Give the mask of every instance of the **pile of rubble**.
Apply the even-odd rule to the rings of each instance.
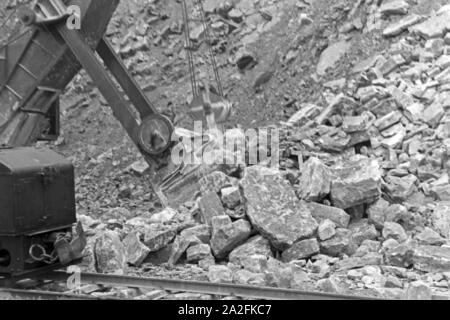
[[[202,268],[210,281],[341,292],[364,289],[385,297],[431,298],[432,292],[448,291],[450,283],[450,161],[450,65],[450,6],[445,6],[432,17],[409,15],[384,30],[384,37],[402,36],[383,54],[379,54],[357,64],[350,79],[342,78],[327,83],[330,104],[325,107],[311,103],[302,105],[300,109],[283,127],[282,147],[283,153],[282,170],[276,170],[261,166],[251,166],[239,169],[231,175],[216,171],[200,179],[201,193],[197,199],[175,210],[168,208],[156,214],[146,214],[124,221],[114,220],[104,224],[85,216],[79,218],[91,233],[88,250],[91,257],[84,262],[89,270],[110,273],[126,273],[129,266],[192,264]],[[381,10],[384,15],[406,14],[408,5],[405,1],[391,1],[382,6]]]

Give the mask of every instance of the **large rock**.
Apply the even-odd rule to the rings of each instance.
[[[222,202],[226,208],[228,208],[232,210],[239,206],[241,203],[241,196],[240,191],[238,186],[233,186],[235,187],[227,187],[221,190],[222,200]]]
[[[371,240],[364,240],[361,245],[357,250],[353,256],[356,257],[362,257],[370,253],[377,253],[380,251],[381,247],[381,243],[377,241]]]
[[[385,212],[386,214],[386,222],[394,222],[401,223],[405,225],[412,219],[412,215],[409,212],[405,206],[398,204],[393,204],[388,207]]]
[[[315,239],[306,240],[300,241],[296,243],[290,248],[284,251],[282,255],[283,262],[290,262],[296,260],[301,260],[309,258],[319,253],[320,249],[318,241]]]
[[[431,105],[424,110],[422,114],[422,120],[428,124],[433,128],[436,128],[439,124],[441,120],[444,116],[446,113],[444,109],[440,103],[436,102]]]
[[[144,245],[140,240],[139,232],[133,232],[128,234],[123,241],[123,244],[125,248],[126,256],[126,261],[130,264],[134,266],[139,267],[144,261],[147,257],[150,252],[149,248]]]
[[[421,233],[416,236],[416,238],[419,242],[420,243],[424,245],[434,245],[438,246],[442,245],[447,241],[439,235],[437,232],[430,228],[426,227]]]
[[[83,258],[79,266],[84,272],[94,273],[97,272],[96,267],[96,261],[95,250],[94,252],[95,247],[96,237],[88,237],[86,246],[82,252]]]
[[[323,162],[316,158],[310,158],[304,165],[302,168],[302,174],[300,180],[297,195],[298,193],[299,198],[303,199],[307,201],[319,201],[326,197],[330,193],[331,183],[331,176],[330,169],[322,163]]]
[[[342,127],[343,131],[347,133],[354,133],[364,131],[367,129],[369,122],[369,118],[365,115],[361,115],[363,116],[348,116],[344,117]]]
[[[183,230],[180,234],[181,237],[189,238],[190,237],[196,237],[202,242],[206,244],[210,244],[211,234],[211,227],[205,224],[202,224]]]
[[[220,216],[225,214],[225,210],[222,204],[220,197],[214,192],[207,192],[199,201],[199,207],[202,215],[202,219],[205,224],[211,225],[213,217]]]
[[[450,239],[450,202],[440,202],[436,207],[430,217],[433,229],[438,232],[442,236],[447,239]]]
[[[251,233],[251,226],[249,222],[245,220],[238,220],[233,223],[229,216],[225,215],[224,216],[220,216],[212,218],[212,230],[211,247],[215,257],[221,259],[225,258],[231,251],[248,239]]]
[[[381,195],[381,172],[377,161],[366,158],[360,158],[352,161],[345,162],[334,167],[333,170],[336,176],[332,183],[331,192],[331,198],[334,205],[335,206],[342,209],[348,209],[362,204],[371,203],[378,199]]]
[[[421,16],[414,14],[412,14],[389,26],[383,31],[383,35],[386,37],[396,36],[406,30],[410,27],[418,23],[422,20]]]
[[[384,239],[393,239],[397,241],[398,243],[402,243],[408,239],[408,237],[405,231],[401,225],[397,223],[393,222],[386,222],[383,229],[382,234]]]
[[[321,241],[325,241],[331,239],[336,233],[336,224],[330,220],[326,219],[319,224],[318,231],[318,237]]]
[[[386,211],[389,207],[389,203],[385,200],[381,198],[377,201],[369,206],[367,209],[367,213],[370,224],[371,223],[379,230],[383,229],[385,220],[386,220]]]
[[[190,247],[195,246],[202,244],[202,242],[195,236],[177,236],[171,247],[171,251],[168,262],[171,265],[175,265],[186,252]]]
[[[156,224],[162,224],[170,222],[177,214],[177,211],[171,208],[167,208],[162,211],[158,213],[152,215],[149,219],[149,223]]]
[[[200,261],[208,258],[212,256],[211,249],[209,245],[207,244],[201,244],[193,246],[192,246],[188,248],[186,252],[187,257],[186,262],[196,263]]]
[[[310,238],[317,229],[318,225],[316,221],[312,218],[310,210],[302,203],[298,199],[293,188],[287,180],[283,179],[279,171],[259,166],[245,168],[244,177],[240,182],[246,203],[247,214],[253,226],[265,237],[270,240],[273,246],[280,250],[285,250],[300,240]]]
[[[388,249],[385,253],[385,261],[387,265],[404,268],[408,268],[412,266],[413,262],[414,246],[409,243],[404,243],[400,245],[397,245],[393,247]],[[387,241],[390,241],[396,242],[395,240],[391,239]]]
[[[150,253],[149,254],[146,258],[145,263],[149,263],[156,266],[162,265],[168,263],[173,253],[173,248],[174,244],[169,244],[169,245],[162,249],[156,252]]]
[[[97,272],[101,273],[110,274],[116,274],[121,275],[125,274],[126,268],[126,257],[125,248],[121,241],[119,236],[116,232],[112,231],[105,231],[96,239],[94,247],[94,251],[96,264],[95,263]]]
[[[414,268],[421,271],[426,272],[438,273],[439,272],[450,272],[450,247],[424,246],[418,246],[414,251],[413,256],[413,260]]]
[[[378,233],[374,225],[370,224],[367,219],[364,219],[350,225],[349,229],[351,232],[351,243],[353,247],[352,250],[356,250],[364,241],[369,240],[374,240],[378,237]]]
[[[326,75],[328,69],[334,68],[338,61],[348,52],[351,47],[351,43],[344,40],[331,45],[323,51],[318,64],[316,72],[321,76]]]
[[[401,0],[393,0],[391,1],[385,2],[380,8],[380,12],[384,15],[388,16],[391,15],[403,15],[408,13],[408,10],[410,6],[407,1]]]
[[[410,32],[417,34],[427,39],[432,38],[436,38],[443,37],[447,31],[450,27],[450,12],[447,11],[439,15],[430,17],[430,18],[423,22],[410,28],[409,27]]]
[[[409,176],[402,177],[388,176],[386,179],[387,184],[385,186],[387,195],[389,196],[392,201],[397,202],[405,202],[408,198],[412,196],[417,189],[416,185],[415,185],[417,181],[417,177],[413,175],[407,175]]]
[[[165,228],[151,227],[146,230],[144,237],[144,243],[148,248],[151,252],[155,252],[161,250],[171,242],[172,242],[176,235],[178,231],[174,228]]]
[[[325,220],[329,220],[335,223],[337,227],[342,228],[347,228],[349,224],[351,217],[345,211],[341,209],[323,205],[314,202],[308,203],[304,202],[305,206],[309,208],[314,219],[319,223],[323,222]]]
[[[336,257],[341,256],[347,252],[351,243],[351,231],[344,229],[337,229],[336,234],[334,237],[326,241],[321,242],[320,245],[321,252],[327,255]]]
[[[267,262],[267,268],[265,271],[266,281],[268,285],[281,288],[288,288],[291,286],[294,276],[294,271],[292,267],[288,264],[286,264],[276,259],[269,258]]]
[[[381,131],[385,130],[400,122],[402,115],[399,111],[391,111],[393,112],[389,113],[375,121],[374,125]]]
[[[242,245],[234,249],[229,255],[229,260],[232,264],[243,266],[245,260],[249,257],[255,255],[262,255],[268,257],[274,257],[270,246],[270,242],[262,236],[255,236]]]

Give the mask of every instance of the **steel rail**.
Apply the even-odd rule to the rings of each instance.
[[[0,300],[108,300],[87,295],[79,295],[70,293],[66,293],[43,291],[15,289],[0,289]]]
[[[107,285],[125,287],[146,288],[161,289],[169,291],[176,291],[198,293],[215,295],[220,296],[233,296],[269,300],[377,300],[376,298],[364,297],[349,295],[343,295],[327,293],[311,292],[289,289],[285,289],[266,287],[260,287],[247,285],[225,284],[220,284],[205,282],[168,279],[154,278],[146,278],[126,276],[85,273],[81,273],[81,282],[87,284]],[[54,271],[40,276],[41,279],[57,281],[67,281],[71,274],[60,271]]]

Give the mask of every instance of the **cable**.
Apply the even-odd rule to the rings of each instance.
[[[190,35],[189,20],[188,16],[186,0],[182,0],[182,11],[185,28],[186,47],[188,58],[189,69],[191,81],[192,90],[194,98],[198,96],[198,89],[195,76],[195,65],[193,60],[192,49],[192,44],[190,39]]]
[[[217,88],[221,97],[223,97],[223,88],[221,82],[215,57],[212,47],[212,40],[209,31],[209,26],[207,21],[206,18],[201,0],[195,0],[197,5],[200,12],[201,18],[203,25],[208,48],[215,78],[218,88]]]

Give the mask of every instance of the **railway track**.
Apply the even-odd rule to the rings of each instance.
[[[107,299],[99,298],[87,295],[81,295],[69,293],[65,293],[46,291],[35,290],[15,289],[8,289],[0,289],[0,300],[105,300]]]
[[[289,289],[274,288],[268,287],[259,287],[247,285],[227,284],[219,284],[207,282],[154,278],[148,278],[125,276],[85,273],[81,273],[80,278],[82,284],[91,284],[111,286],[137,288],[158,289],[174,292],[186,292],[208,294],[218,296],[232,296],[244,298],[271,300],[375,300],[374,298],[348,295],[343,295],[327,293],[312,292]],[[71,275],[65,272],[59,271],[55,271],[39,276],[40,280],[50,280],[60,282],[64,282],[68,280]]]
[[[168,295],[174,293],[187,292],[211,295],[219,297],[231,296],[245,298],[264,300],[381,300],[383,299],[366,296],[347,295],[288,289],[234,284],[220,284],[207,282],[130,276],[103,274],[85,273],[81,273],[79,278],[80,280],[80,285],[99,285],[115,287],[140,288],[168,291]],[[101,297],[84,294],[76,294],[72,292],[56,292],[36,290],[2,288],[7,283],[8,286],[12,286],[11,282],[4,282],[0,282],[0,300],[121,300],[110,296]],[[32,279],[47,282],[66,283],[72,274],[61,271],[54,271],[37,275]],[[432,300],[449,300],[449,295],[434,295]]]
[[[378,300],[375,298],[363,296],[337,294],[316,292],[288,289],[235,284],[214,283],[206,282],[156,278],[90,273],[81,273],[78,278],[81,285],[99,285],[117,287],[140,288],[158,290],[162,290],[173,293],[187,292],[212,295],[220,297],[231,296],[243,298],[266,300]],[[7,287],[2,288],[0,283],[0,300],[111,300],[117,300],[109,297],[101,298],[88,295],[81,295],[70,292],[53,292],[36,290],[16,289],[14,285],[10,282],[4,282],[3,286],[7,285]],[[52,271],[37,275],[31,278],[34,280],[67,283],[72,274],[62,271]]]

